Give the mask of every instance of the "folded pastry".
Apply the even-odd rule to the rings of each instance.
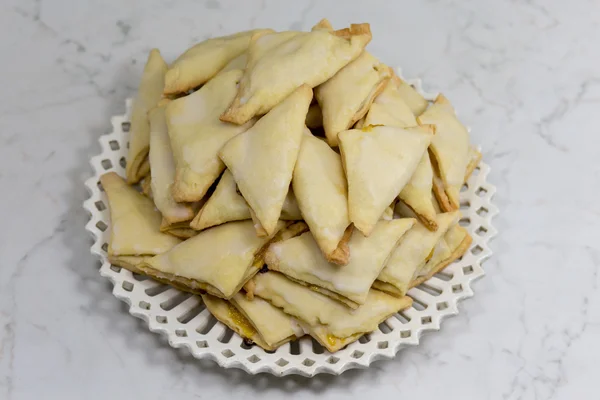
[[[403,128],[416,126],[417,122],[411,109],[404,100],[400,92],[398,80],[392,79],[375,99],[364,119],[364,125],[379,125],[394,126]]]
[[[416,216],[428,229],[433,230],[437,229],[435,222],[436,211],[431,201],[431,194],[433,182],[433,171],[427,150],[420,160],[415,171],[400,193],[399,198],[415,212]],[[365,125],[383,125],[403,128],[415,126],[417,122],[411,110],[401,97],[398,88],[398,80],[392,80],[375,100],[370,109],[364,121]]]
[[[275,349],[295,338],[303,336],[304,333],[290,315],[288,315],[278,308],[260,298],[255,298],[251,301],[243,294],[239,292],[232,297],[230,301],[235,307],[251,324],[271,349]]]
[[[361,129],[355,129],[344,131],[339,134],[340,149],[348,182],[348,201],[350,221],[365,235],[369,235],[384,211],[398,195],[409,181],[415,171],[433,136],[433,129],[429,127],[415,127],[403,129],[395,127],[379,126],[368,126]]]
[[[293,331],[291,336],[282,340],[275,346],[270,345],[257,330],[249,320],[229,301],[207,294],[203,294],[202,299],[206,307],[215,318],[227,326],[243,338],[251,341],[267,351],[272,351],[282,344],[294,338]],[[277,316],[276,320],[277,326],[271,327],[269,331],[270,335],[269,337],[282,336],[290,332],[287,327],[291,318],[284,315],[284,313],[271,306],[269,317]],[[259,317],[261,322],[265,322],[262,317]],[[287,319],[288,322],[283,322]]]
[[[292,184],[300,210],[316,242],[328,261],[342,265],[346,265],[350,256],[347,243],[353,230],[348,228],[350,224],[348,210],[347,185],[340,156],[323,141],[309,133],[303,136],[302,142],[294,171]]]
[[[205,291],[216,296],[229,299],[236,293],[251,276],[263,266],[263,247],[271,240],[279,240],[277,235],[273,238],[260,238],[255,235],[253,226],[250,221],[237,221],[221,225],[201,232],[168,251],[147,261],[138,267],[147,275],[174,282],[194,293]],[[283,229],[285,224],[282,222],[277,225],[277,230]]]
[[[371,33],[368,24],[353,24],[350,28],[334,31],[319,29],[309,32],[297,33],[287,40],[268,49],[258,57],[254,56],[255,47],[251,45],[249,49],[249,60],[237,94],[231,105],[221,116],[221,120],[241,124],[249,121],[252,117],[266,113],[292,93],[297,88],[305,84],[312,88],[328,80],[346,65],[360,55],[366,45],[371,39]]]
[[[401,238],[414,224],[416,220],[407,218],[389,221],[383,220],[379,221],[369,237],[365,237],[359,232],[354,232],[349,240],[348,245],[351,256],[347,265],[342,267],[328,262],[309,231],[297,237],[272,244],[266,252],[265,259],[269,269],[280,272],[300,283],[308,286],[353,308],[365,303],[369,289],[379,274],[392,250]]]
[[[249,130],[229,141],[219,152],[219,156],[231,172],[242,195],[260,223],[260,229],[271,235],[280,216],[284,201],[288,192],[303,133],[306,114],[312,98],[312,90],[306,84],[300,87],[263,117]]]
[[[152,186],[151,188],[152,178],[150,173],[149,173],[141,180],[140,184],[140,188],[142,193],[147,197],[151,199],[153,199]]]
[[[253,301],[262,298],[299,320],[301,326],[307,331],[330,352],[334,352],[359,338],[362,334],[376,330],[379,324],[397,312],[412,305],[411,297],[397,298],[376,290],[370,289],[363,305],[354,310],[306,287],[293,282],[277,272],[268,272],[261,274],[257,274],[252,281],[253,292],[256,296]]]
[[[190,224],[190,227],[197,230],[201,230],[228,222],[242,220],[250,219],[250,212],[247,204],[243,197],[238,193],[236,184],[230,171],[227,168],[221,177],[215,190],[204,205],[199,211]]]
[[[464,228],[457,224],[455,224],[447,231],[443,238],[439,241],[434,250],[433,255],[429,261],[421,268],[413,278],[410,287],[417,286],[427,280],[463,255],[468,249],[472,242],[472,238]]]
[[[175,163],[173,157],[165,116],[165,110],[168,100],[163,100],[160,104],[149,112],[150,128],[150,150],[149,157],[151,168],[151,187],[154,203],[163,216],[163,225],[167,226],[192,219],[194,215],[194,210],[190,204],[182,203],[177,203],[173,198],[171,189],[175,178]]]
[[[196,235],[199,232],[189,227],[189,221],[184,221],[186,222],[172,224],[161,226],[161,231],[168,233],[172,235],[181,239],[188,239]],[[163,222],[164,224],[164,219]]]
[[[110,214],[110,236],[108,246],[108,259],[112,263],[139,273],[136,265],[149,256],[153,256],[167,251],[179,244],[180,240],[159,230],[162,218],[159,212],[155,210],[152,200],[146,197],[131,187],[119,176],[112,171],[101,176],[100,180],[108,199],[108,203]]]
[[[136,183],[149,172],[149,165],[146,161],[149,152],[150,134],[150,129],[147,112],[157,105],[161,97],[167,66],[160,53],[157,49],[151,50],[143,72],[139,86],[137,95],[134,101],[131,116],[131,123],[129,139],[129,148],[127,156],[126,171],[127,182],[130,184]]]
[[[459,216],[459,212],[455,211],[450,213],[438,214],[436,220],[438,227],[437,231],[431,231],[421,224],[418,223],[404,235],[397,247],[393,250],[388,260],[373,286],[378,289],[385,291],[393,295],[404,296],[408,290],[411,282],[416,272],[420,270],[433,255],[435,246],[451,226],[457,223]],[[383,286],[380,282],[384,282]]]
[[[247,52],[243,52],[238,56],[233,59],[219,71],[219,75],[220,74],[234,70],[244,70],[246,66],[248,58],[248,56]]]
[[[450,103],[441,93],[436,99],[433,105],[417,118],[419,124],[433,124],[436,128],[436,134],[431,143],[430,150],[432,157],[432,163],[443,184],[444,192],[451,209],[458,209],[460,188],[463,184],[470,159],[469,133],[456,117],[454,110]]]
[[[395,75],[393,79],[401,97],[411,110],[415,116],[421,115],[427,108],[429,104],[427,100],[410,85]]]
[[[262,34],[273,31],[270,30],[260,29],[258,30],[246,31],[226,36],[209,39],[195,45],[187,50],[173,62],[166,74],[164,85],[164,93],[169,94],[185,92],[195,88],[207,82],[213,77],[232,60],[244,52],[248,47],[251,37],[256,34]]]
[[[218,118],[219,114],[226,108],[235,94],[237,85],[242,73],[239,69],[220,74],[206,84],[199,90],[185,97],[172,101],[167,107],[166,112],[167,122],[176,168],[175,182],[172,187],[173,198],[179,202],[192,202],[202,199],[210,187],[223,171],[225,166],[218,156],[218,152],[227,141],[252,126],[253,120],[242,126],[221,122]]]
[[[374,99],[384,89],[391,77],[390,69],[367,51],[363,51],[361,55],[340,70],[331,78],[315,89],[315,96],[322,110],[323,124],[328,143],[333,147],[338,145],[338,133],[351,127],[366,114]]]
[[[473,146],[470,146],[469,151],[469,161],[467,165],[464,181],[466,184],[466,182],[469,178],[481,160],[482,156],[478,149]]]

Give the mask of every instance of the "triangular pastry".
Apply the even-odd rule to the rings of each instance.
[[[415,116],[421,115],[427,108],[429,104],[427,100],[419,93],[409,84],[395,75],[393,79],[396,86],[401,97],[411,110]]]
[[[433,171],[427,150],[420,160],[415,171],[400,193],[399,198],[415,212],[416,216],[428,229],[433,230],[437,229],[435,222],[436,211],[431,201],[431,194],[433,182]],[[404,128],[416,126],[417,122],[411,110],[406,104],[400,95],[397,87],[399,82],[393,80],[375,100],[364,120],[364,125],[383,125]]]
[[[338,265],[330,263],[326,260],[310,232],[305,233],[297,237],[272,244],[266,252],[265,261],[271,270],[278,271],[297,281],[346,304],[352,308],[356,308],[365,302],[369,289],[383,267],[389,255],[400,239],[415,223],[415,219],[397,219],[390,221],[380,220],[369,237],[365,237],[359,232],[354,232],[348,243],[351,256],[347,265],[342,267]]]
[[[239,69],[219,75],[207,83],[199,90],[187,96],[173,101],[167,106],[166,113],[168,127],[176,168],[175,182],[172,188],[173,198],[180,202],[192,202],[202,199],[210,187],[223,171],[225,166],[218,156],[218,152],[228,140],[246,130],[252,125],[253,121],[241,126],[222,122],[218,119],[218,115],[226,108],[235,94],[237,85],[242,73]]]
[[[282,207],[280,216],[280,220],[289,221],[298,221],[303,219],[298,206],[297,201],[294,195],[291,186],[286,196]],[[257,216],[251,208],[247,208],[249,209],[250,217],[252,220],[256,230],[256,235],[263,237],[268,236],[268,234],[259,221]]]
[[[238,193],[236,184],[230,171],[227,168],[221,177],[215,190],[190,224],[193,229],[202,230],[214,226],[233,221],[250,219],[250,212],[247,204],[243,197]]]
[[[239,336],[256,344],[260,347],[268,351],[274,350],[275,349],[268,345],[252,325],[248,319],[242,315],[236,307],[228,301],[208,294],[202,294],[202,299],[207,309],[216,319],[224,324],[238,334]]]
[[[246,66],[248,58],[248,56],[247,52],[243,52],[238,56],[231,60],[223,69],[219,71],[219,75],[220,74],[234,70],[244,70]]]
[[[259,221],[262,228],[268,235],[272,234],[281,213],[284,201],[288,192],[303,133],[306,114],[312,98],[312,91],[308,86],[304,85],[300,87],[263,117],[249,130],[231,140],[220,150],[219,155],[232,174],[241,193]]]
[[[413,277],[433,255],[434,249],[436,245],[450,227],[458,221],[459,215],[458,211],[449,213],[438,214],[436,220],[438,227],[437,231],[431,231],[418,222],[414,227],[405,234],[399,244],[392,252],[383,269],[377,278],[374,287],[378,289],[383,290],[393,295],[404,296],[408,290]],[[386,283],[388,285],[381,285],[380,282]]]
[[[311,134],[305,134],[303,138],[293,176],[292,184],[301,213],[309,227],[314,238],[328,261],[342,265],[347,264],[350,256],[347,243],[351,233],[351,229],[345,234],[350,224],[348,210],[347,185],[340,156],[322,140],[315,137]]]
[[[363,51],[361,55],[340,70],[330,79],[315,89],[315,95],[322,110],[323,124],[328,143],[333,147],[338,145],[338,133],[351,127],[366,114],[376,96],[384,89],[391,77],[390,69],[367,51]]]
[[[130,184],[136,183],[149,172],[149,165],[146,160],[149,152],[150,133],[150,129],[147,112],[157,105],[161,97],[167,66],[160,53],[157,49],[152,49],[148,57],[141,79],[136,97],[133,103],[129,140],[129,148],[127,156],[126,169],[127,182]]]
[[[353,310],[328,297],[289,280],[275,271],[255,275],[252,281],[256,301],[259,297],[268,301],[273,305],[282,309],[285,313],[297,318],[301,326],[307,331],[329,351],[334,352],[357,339],[365,333],[375,331],[379,324],[397,312],[408,307],[413,303],[411,297],[397,298],[373,289],[369,290],[364,304],[357,309]]]
[[[367,126],[360,129],[355,129],[344,131],[339,134],[340,149],[348,182],[348,201],[350,221],[365,235],[369,235],[384,211],[392,202],[408,182],[416,169],[433,136],[433,130],[422,127],[402,128],[379,126]]]
[[[132,264],[140,261],[143,257],[156,255],[168,251],[180,242],[180,240],[159,230],[162,218],[159,212],[155,210],[152,201],[131,187],[119,176],[114,172],[110,172],[101,176],[100,180],[108,199],[108,203],[110,214],[110,237],[108,247],[108,259],[115,264],[128,268],[128,265],[119,264],[119,257],[141,257],[137,259],[131,258],[120,260]]]
[[[169,251],[147,261],[138,268],[148,275],[175,282],[189,291],[196,293],[202,291],[224,298],[231,298],[253,274],[261,268],[263,264],[261,248],[269,242],[270,238],[259,238],[254,233],[254,229],[250,221],[238,221],[221,225],[201,232],[197,235],[183,242]],[[285,224],[279,223],[277,229],[283,229]]]
[[[452,209],[458,209],[460,188],[463,184],[470,159],[469,133],[456,117],[454,110],[448,100],[440,93],[435,101],[422,115],[417,118],[419,124],[431,124],[436,126],[436,134],[431,143],[430,149],[433,166],[444,185],[444,192]]]
[[[418,272],[411,283],[411,287],[417,286],[424,282],[453,262],[464,254],[468,250],[473,240],[466,230],[457,223],[448,230],[444,236],[436,246],[432,257]]]
[[[469,162],[468,162],[465,174],[464,182],[467,183],[466,182],[472,174],[473,172],[476,168],[481,160],[482,156],[478,149],[473,146],[470,146],[469,151]]]
[[[368,24],[354,24],[349,28],[337,31],[331,31],[320,29],[314,31],[295,34],[288,40],[278,44],[266,51],[257,58],[253,55],[254,47],[249,45],[249,60],[237,94],[231,105],[221,116],[221,120],[241,124],[249,121],[252,117],[266,113],[292,93],[297,88],[305,84],[312,88],[326,81],[346,65],[360,55],[364,48],[371,39],[371,33]]]
[[[394,126],[404,128],[418,125],[416,119],[410,108],[403,99],[398,88],[398,82],[392,79],[375,99],[364,119],[363,125],[379,125]]]
[[[415,212],[417,218],[430,230],[437,230],[437,225],[435,220],[437,214],[431,196],[433,184],[433,171],[429,155],[427,151],[425,151],[408,183],[403,188],[399,195],[399,199],[402,201]]]
[[[195,45],[187,50],[173,62],[166,74],[164,86],[164,93],[169,94],[185,92],[195,88],[207,82],[229,63],[232,60],[244,52],[248,47],[251,37],[256,34],[271,32],[271,30],[259,30],[245,31],[226,36],[209,39]]]
[[[271,349],[277,348],[293,339],[304,335],[304,333],[290,315],[288,315],[278,308],[260,298],[256,298],[249,300],[243,293],[239,292],[232,297],[230,301],[241,314],[251,323],[254,328]]]
[[[156,107],[151,110],[148,115],[150,122],[150,151],[149,156],[152,177],[150,182],[153,199],[157,209],[160,211],[163,217],[163,225],[170,225],[192,219],[194,215],[194,211],[191,204],[181,203],[177,203],[173,198],[171,189],[175,178],[175,164],[171,147],[165,115],[165,110],[168,100],[164,100]]]

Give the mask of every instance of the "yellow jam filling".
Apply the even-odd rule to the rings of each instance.
[[[244,316],[232,305],[228,303],[228,314],[229,318],[233,321],[235,325],[240,331],[242,336],[246,338],[251,339],[256,333],[256,331],[250,323],[245,316]]]

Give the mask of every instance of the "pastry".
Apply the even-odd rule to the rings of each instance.
[[[436,211],[431,201],[431,194],[433,182],[433,172],[428,152],[424,152],[415,171],[400,193],[399,198],[415,212],[416,216],[428,229],[433,230],[437,229],[435,222]],[[363,122],[367,125],[383,125],[404,128],[416,126],[417,122],[411,110],[401,97],[398,88],[398,80],[392,80],[375,100]]]
[[[263,117],[249,130],[229,141],[219,152],[219,156],[231,172],[242,195],[260,223],[258,231],[263,230],[271,236],[280,216],[284,201],[288,192],[303,133],[306,114],[312,98],[312,91],[308,86],[304,85],[300,87]]]
[[[337,72],[332,78],[315,88],[315,96],[322,111],[324,129],[329,145],[333,147],[338,145],[338,133],[351,127],[366,114],[376,96],[384,89],[391,77],[390,69],[365,50],[361,55]]]
[[[234,306],[251,324],[261,337],[271,349],[275,349],[279,347],[283,344],[304,335],[304,333],[293,320],[291,316],[286,314],[280,309],[260,298],[256,298],[249,300],[243,293],[237,293],[232,297],[230,301]]]
[[[363,125],[379,125],[394,126],[404,128],[418,125],[416,119],[411,109],[404,100],[399,89],[399,82],[393,78],[385,87],[381,93],[375,99],[364,119]]]
[[[328,261],[342,265],[347,264],[350,256],[347,242],[352,232],[349,219],[347,201],[347,185],[340,156],[334,151],[322,140],[308,133],[304,135],[294,171],[292,183],[301,212],[314,238]]]
[[[368,236],[384,211],[398,195],[410,179],[417,167],[432,138],[433,129],[424,127],[402,128],[379,126],[368,126],[361,129],[355,129],[344,131],[339,134],[340,148],[348,183],[348,203],[350,220],[359,231]]]
[[[456,117],[453,107],[441,93],[436,99],[433,105],[417,118],[419,124],[433,124],[436,128],[436,134],[431,143],[430,150],[432,157],[432,164],[443,184],[443,193],[447,198],[447,202],[451,210],[459,209],[459,197],[460,189],[463,184],[470,159],[469,133]],[[440,199],[440,191],[437,191],[438,200],[445,201]]]
[[[151,50],[143,72],[136,97],[133,103],[129,140],[129,148],[127,156],[126,171],[127,182],[131,184],[139,182],[149,171],[149,165],[146,161],[149,151],[150,133],[150,129],[147,112],[157,105],[161,97],[167,66],[160,53],[157,49]]]
[[[416,220],[407,218],[388,221],[380,220],[369,237],[365,237],[359,232],[354,232],[349,240],[348,245],[351,256],[347,265],[341,267],[335,264],[329,263],[322,253],[310,232],[305,233],[296,237],[270,245],[265,256],[265,261],[269,269],[283,273],[292,279],[340,301],[352,308],[356,308],[365,302],[370,287],[381,271],[389,255],[400,239],[414,224]]]
[[[251,44],[249,51],[249,60],[237,94],[231,105],[221,116],[221,120],[242,125],[256,115],[265,114],[291,94],[297,88],[305,84],[312,88],[326,81],[351,61],[358,57],[372,37],[368,24],[353,24],[350,28],[334,31],[318,29],[311,32],[294,34],[290,39],[267,50],[257,58],[253,55],[254,48]]]
[[[149,112],[150,130],[150,150],[149,157],[152,177],[150,183],[153,199],[157,209],[161,212],[163,219],[162,225],[167,226],[185,221],[191,220],[194,216],[194,212],[191,204],[181,203],[177,203],[173,198],[171,189],[175,178],[175,163],[173,157],[165,116],[165,110],[168,100],[163,100],[160,104]]]
[[[443,236],[449,228],[457,222],[459,217],[459,213],[455,211],[450,213],[438,214],[436,220],[438,227],[437,231],[431,231],[426,228],[422,224],[418,223],[403,236],[399,244],[392,252],[384,267],[375,282],[374,287],[400,297],[405,296],[415,273],[420,270],[433,255],[434,249],[437,243]],[[381,285],[380,282],[387,283],[387,285]]]
[[[252,342],[264,349],[270,351],[275,349],[268,345],[248,320],[239,311],[239,310],[228,301],[208,294],[202,294],[202,299],[207,309],[216,319],[224,324],[243,338]]]
[[[226,169],[222,176],[215,190],[191,222],[190,227],[196,230],[202,230],[214,226],[233,221],[250,219],[250,212],[245,200],[237,191],[237,186],[230,171]]]
[[[429,104],[427,100],[419,93],[409,84],[400,78],[396,76],[393,79],[401,97],[411,110],[415,116],[421,115],[427,108]]]
[[[147,261],[138,268],[148,275],[173,281],[187,287],[192,292],[206,291],[216,296],[228,299],[232,297],[255,272],[262,267],[263,262],[260,250],[270,239],[255,236],[251,221],[237,221],[221,225],[204,231],[180,244],[169,251]],[[285,224],[279,223],[277,229],[282,229]]]
[[[219,75],[207,83],[199,90],[189,95],[170,102],[166,110],[167,123],[176,167],[175,182],[172,187],[173,198],[179,202],[189,202],[198,201],[202,199],[210,187],[224,170],[225,166],[218,156],[218,152],[228,140],[251,127],[254,121],[241,126],[222,122],[218,119],[218,115],[225,109],[235,94],[237,85],[242,73],[239,69]]]
[[[130,186],[119,176],[114,172],[110,172],[101,176],[100,180],[108,199],[111,225],[108,247],[108,258],[111,263],[138,272],[136,265],[146,257],[160,254],[169,250],[181,242],[180,240],[159,230],[162,218],[159,212],[155,210],[153,202]]]
[[[254,301],[259,297],[265,299],[275,306],[280,308],[286,313],[298,319],[302,327],[307,331],[329,351],[334,352],[359,338],[362,334],[376,330],[379,324],[398,311],[410,306],[412,301],[409,297],[397,298],[376,290],[370,289],[363,305],[353,310],[340,303],[297,283],[293,282],[276,272],[268,272],[263,274],[257,274],[253,279]]]
[[[457,259],[461,257],[468,249],[472,242],[472,238],[464,228],[457,224],[450,228],[436,246],[432,257],[417,273],[413,278],[410,286],[413,287],[423,283]]]
[[[164,84],[164,94],[182,93],[195,88],[207,82],[232,60],[247,50],[250,40],[252,36],[272,32],[271,30],[260,29],[258,30],[246,31],[226,36],[209,39],[195,45],[186,51],[176,59],[167,71]]]

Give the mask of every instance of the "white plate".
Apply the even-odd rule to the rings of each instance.
[[[84,202],[84,208],[90,212],[90,220],[86,227],[95,239],[90,251],[103,261],[99,272],[114,284],[113,293],[117,298],[127,303],[131,314],[147,322],[151,331],[165,334],[171,347],[186,347],[198,359],[212,359],[225,368],[240,368],[252,374],[267,372],[280,376],[294,374],[310,376],[320,373],[339,374],[351,368],[366,368],[375,360],[393,358],[399,350],[407,346],[418,344],[420,336],[426,331],[439,330],[441,322],[445,317],[458,314],[457,301],[473,296],[471,283],[485,274],[480,264],[492,254],[487,242],[497,233],[490,221],[499,211],[490,203],[496,188],[485,181],[490,168],[482,161],[461,192],[462,225],[466,227],[473,238],[473,245],[460,260],[452,264],[424,284],[410,290],[409,295],[415,300],[412,308],[402,311],[381,324],[378,330],[365,336],[334,354],[330,354],[309,337],[283,346],[270,354],[257,346],[247,347],[240,337],[212,317],[199,298],[109,264],[106,252],[109,235],[109,213],[104,192],[100,190],[99,178],[104,172],[115,171],[124,177],[131,100],[127,100],[127,114],[112,118],[113,132],[99,137],[102,153],[90,159],[95,174],[85,182],[92,196]],[[408,81],[421,91],[420,80]],[[430,100],[436,96],[423,93]]]

